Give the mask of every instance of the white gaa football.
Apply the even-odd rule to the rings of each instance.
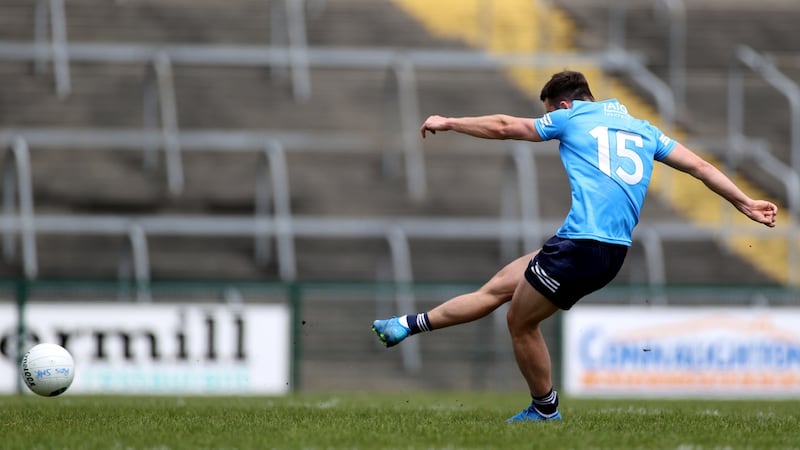
[[[24,356],[22,362],[22,376],[28,388],[38,395],[50,397],[59,395],[66,391],[73,381],[74,375],[74,362],[70,353],[64,348],[56,344],[43,343],[33,346]]]

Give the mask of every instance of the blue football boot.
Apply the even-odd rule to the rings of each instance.
[[[386,320],[376,320],[373,322],[372,329],[376,334],[382,343],[387,347],[391,347],[399,343],[407,337],[409,336],[410,330],[409,328],[402,325],[396,316],[390,319]]]
[[[516,422],[537,421],[545,421],[562,420],[562,417],[558,411],[553,415],[549,416],[545,416],[540,413],[532,405],[527,408],[523,410],[519,413],[508,419],[507,418],[507,422],[512,423]]]

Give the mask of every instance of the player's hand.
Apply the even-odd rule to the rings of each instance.
[[[750,206],[745,208],[743,212],[751,219],[772,228],[776,226],[776,220],[778,209],[776,205],[770,202],[762,200],[754,200]]]
[[[421,135],[423,139],[426,137],[426,132],[429,131],[434,134],[438,131],[446,131],[450,129],[446,118],[441,116],[433,115],[428,117],[422,125],[420,129]]]

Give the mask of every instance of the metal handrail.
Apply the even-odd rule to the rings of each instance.
[[[777,68],[770,58],[766,57],[745,45],[739,45],[734,53],[734,61],[730,68],[729,79],[729,133],[735,133],[742,129],[744,110],[744,95],[740,67],[744,66],[758,74],[770,85],[787,98],[790,109],[790,166],[795,172],[800,173],[800,86]]]
[[[687,33],[687,18],[685,0],[652,0],[652,6],[657,16],[666,19],[668,26],[668,56],[669,90],[679,108],[685,108],[686,51]],[[611,2],[608,11],[608,45],[611,51],[618,51],[626,48],[626,26],[629,4],[628,0]]]
[[[307,48],[308,48],[305,18],[305,14],[303,10],[304,4],[304,0],[285,0],[285,9],[288,26],[289,55],[291,63],[292,76],[293,80],[293,92],[296,100],[306,101],[311,95],[311,86]]]
[[[30,160],[27,142],[21,137],[16,137],[10,147],[4,160],[3,177],[3,214],[7,217],[17,215],[20,227],[19,232],[22,236],[22,254],[24,273],[27,278],[32,279],[37,276],[38,268],[36,257],[36,243],[34,225],[33,191],[31,177]],[[9,232],[3,232],[3,253],[6,260],[14,258],[15,248],[14,235]],[[19,213],[15,214],[15,199],[18,203]]]
[[[603,68],[608,71],[617,71],[621,70],[630,75],[632,80],[651,94],[662,122],[661,128],[666,132],[670,132],[676,124],[677,118],[677,109],[675,96],[670,86],[665,83],[650,71],[639,59],[632,57],[627,53],[622,51],[613,51],[608,54],[608,58],[603,63]]]
[[[662,4],[666,12],[669,29],[668,68],[669,72],[669,83],[677,104],[682,110],[685,106],[686,88],[686,58],[687,36],[687,15],[684,0],[655,0],[656,5]]]
[[[134,224],[140,226],[145,235],[171,236],[242,237],[259,235],[274,236],[281,231],[275,218],[256,218],[252,216],[227,216],[159,215],[147,216],[97,215],[64,215],[38,214],[31,225],[19,214],[7,214],[0,217],[0,230],[4,233],[61,234],[127,235]],[[465,217],[437,218],[433,217],[342,217],[293,215],[292,220],[293,237],[384,239],[390,230],[401,230],[408,239],[500,239],[504,237],[520,239],[535,228],[531,225],[508,219]],[[640,223],[635,234],[655,233],[662,240],[693,242],[712,240],[734,234],[745,234],[757,237],[779,237],[795,243],[800,237],[800,227],[795,225],[769,229],[752,225],[726,225],[723,230],[677,222]],[[554,230],[561,225],[561,220],[540,220],[538,226]],[[789,263],[790,279],[800,273],[800,267]],[[654,271],[648,278],[654,284],[663,277]]]
[[[418,89],[416,81],[415,70],[412,62],[399,54],[391,68],[392,78],[395,84],[396,97],[392,100],[396,102],[399,113],[400,130],[402,146],[404,156],[407,189],[412,200],[421,201],[427,197],[427,178],[422,146],[418,131],[418,127],[421,122],[419,111]]]
[[[530,230],[530,225],[514,220],[468,216],[440,218],[423,216],[341,217],[306,215],[293,215],[293,228],[295,237],[358,238],[380,238],[385,236],[387,230],[396,226],[412,239],[495,239],[505,236],[520,238]],[[196,215],[117,215],[37,214],[31,228],[37,233],[114,235],[127,233],[133,223],[141,225],[146,234],[164,236],[208,236],[231,237],[252,236],[258,233],[273,235],[278,232],[279,227],[273,218],[257,220],[251,215],[230,216]],[[645,222],[638,224],[636,234],[645,229],[653,230],[665,240],[702,241],[719,237],[721,232],[728,234],[744,234],[756,237],[789,237],[800,231],[798,225],[773,228],[759,227],[754,224],[740,225],[733,224],[722,229],[693,225],[680,221],[662,221],[653,223]],[[20,213],[0,216],[0,230],[18,233],[28,228]],[[562,224],[562,220],[544,219],[539,222],[542,227],[555,230]]]
[[[508,261],[522,253],[526,253],[537,247],[544,236],[537,226],[540,222],[540,209],[536,155],[541,152],[543,148],[535,148],[531,142],[513,141],[509,144],[510,164],[506,167],[502,185],[503,192],[500,205],[500,217],[509,220],[515,219],[535,229],[526,233],[521,239],[522,249],[519,248],[520,240],[505,238],[501,239],[500,246],[502,258]]]
[[[492,71],[513,66],[541,67],[546,66],[594,64],[601,65],[604,60],[619,61],[620,55],[637,60],[635,56],[616,50],[562,53],[552,52],[491,54],[478,50],[376,47],[308,46],[307,51],[309,68],[342,68],[384,70],[392,67],[399,55],[409,59],[417,69],[467,69]],[[167,54],[173,64],[251,67],[291,67],[290,47],[277,45],[237,45],[118,43],[69,42],[66,47],[71,61],[89,63],[150,63],[160,51]],[[25,61],[43,57],[52,59],[52,49],[39,47],[34,43],[0,41],[0,60]]]
[[[271,1],[270,12],[270,41],[271,45],[286,46],[286,57],[291,62],[286,66],[271,66],[273,75],[283,77],[287,68],[291,70],[293,97],[299,101],[306,101],[311,96],[311,86],[307,55],[307,43],[306,20],[304,10],[303,0]]]
[[[211,150],[221,152],[257,151],[263,149],[264,143],[269,140],[279,141],[287,151],[298,152],[310,151],[317,152],[334,152],[344,154],[359,154],[378,153],[381,144],[377,138],[359,133],[330,131],[322,132],[310,130],[296,131],[280,130],[224,130],[202,129],[200,130],[178,130],[178,138],[182,151],[204,151]],[[35,128],[0,128],[0,144],[11,145],[17,136],[23,136],[30,146],[38,150],[59,150],[68,151],[72,148],[92,149],[111,151],[124,151],[139,150],[144,146],[159,146],[163,137],[161,131],[124,128],[98,128],[80,129],[49,127]]]
[[[131,248],[131,256],[136,286],[136,295],[137,301],[144,302],[149,302],[151,299],[150,286],[150,261],[147,240],[147,236],[142,226],[135,222],[130,225],[127,235]]]
[[[415,296],[411,286],[414,281],[411,262],[411,253],[407,235],[401,227],[390,226],[385,231],[385,237],[388,243],[393,272],[393,279],[396,283],[395,300],[397,310],[402,312],[417,311]],[[402,348],[401,353],[404,367],[407,371],[416,372],[422,367],[421,353],[418,341],[414,341],[408,348]]]
[[[265,144],[264,153],[256,182],[255,203],[255,220],[267,220],[271,217],[274,218],[277,227],[276,234],[279,271],[282,280],[290,281],[295,279],[297,274],[295,251],[292,231],[288,173],[284,147],[278,140],[268,140]],[[261,234],[256,234],[254,245],[256,262],[262,266],[268,263],[271,250],[269,237]]]
[[[729,71],[728,88],[728,144],[731,151],[727,156],[728,164],[736,168],[744,152],[745,145],[751,147],[759,156],[752,160],[773,177],[784,185],[787,195],[789,209],[795,217],[800,217],[800,193],[797,187],[800,176],[800,87],[776,68],[772,62],[749,47],[742,45],[736,49]],[[761,145],[743,135],[744,123],[745,100],[742,70],[742,65],[762,76],[766,82],[774,87],[787,98],[790,108],[790,139],[791,153],[789,166],[777,159]]]
[[[52,60],[57,95],[63,98],[70,94],[71,88],[69,62],[69,55],[67,47],[66,24],[66,18],[64,0],[37,0],[35,4],[34,21],[34,40],[36,48],[35,64],[34,66],[36,73],[40,74],[44,72],[47,58]],[[50,40],[48,45],[47,36],[48,22],[50,26]]]
[[[145,133],[154,130],[157,120],[156,115],[160,118],[159,132],[161,136],[160,145],[144,145],[145,151],[145,167],[152,170],[157,166],[157,147],[161,147],[165,154],[165,160],[168,189],[171,194],[176,196],[182,193],[184,185],[184,177],[179,134],[177,103],[173,79],[172,66],[168,55],[160,51],[153,60],[145,80],[143,119]]]

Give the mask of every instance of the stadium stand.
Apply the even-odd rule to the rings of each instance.
[[[299,2],[236,0],[226,2],[177,0],[66,1],[66,35],[70,53],[68,90],[57,65],[47,64],[44,74],[33,75],[31,50],[37,19],[32,2],[11,0],[0,5],[0,135],[6,148],[6,166],[14,162],[10,148],[16,135],[27,138],[37,227],[35,275],[42,278],[139,276],[146,279],[315,280],[373,280],[395,256],[394,275],[421,281],[479,282],[492,274],[524,238],[535,243],[543,236],[528,236],[518,227],[498,232],[498,219],[517,216],[515,173],[534,166],[538,196],[527,213],[541,218],[543,233],[553,229],[568,208],[569,190],[553,148],[544,146],[532,161],[524,159],[508,144],[452,137],[426,141],[422,159],[424,190],[409,181],[422,142],[408,142],[408,118],[433,113],[464,115],[497,112],[532,116],[542,113],[534,87],[550,74],[544,68],[509,77],[501,65],[487,65],[470,46],[478,44],[415,19],[409,2],[306,1],[300,25],[288,19]],[[380,353],[360,335],[341,331],[344,324],[369,324],[379,306],[363,308],[363,299],[333,304],[321,293],[308,299],[304,373],[327,373],[332,383],[349,384],[368,362],[336,364],[357,354],[376,357],[368,369],[384,375],[381,385],[437,387],[488,382],[479,362],[507,357],[502,324],[487,321],[447,333],[452,338],[425,342],[426,368],[416,377],[399,377],[385,364],[394,356]],[[652,281],[679,284],[775,284],[780,279],[754,265],[714,237],[720,232],[681,220],[669,200],[652,195],[644,211],[640,238],[616,283],[623,285]],[[593,52],[609,40],[605,19],[590,24],[586,17],[606,17],[610,8],[600,2],[542,2],[535,19],[548,33],[530,37],[537,47],[569,52],[571,38]],[[718,141],[724,137],[724,114],[708,98],[725,98],[726,56],[716,66],[694,69],[701,56],[687,58],[687,107],[678,117],[693,139]],[[650,9],[629,8],[631,50],[649,53],[647,64],[661,79],[668,79],[668,68],[651,61],[664,61],[662,36],[642,24]],[[630,90],[644,95],[633,104],[656,115],[660,108],[628,69],[613,65]],[[272,242],[255,239],[259,230],[286,237],[286,223],[255,215],[270,209],[291,214],[290,238]],[[11,276],[30,274],[19,254],[0,264],[0,275]],[[703,56],[705,40],[697,31],[709,28],[689,21],[690,48]],[[468,357],[446,356],[452,342],[474,342],[477,350]],[[462,19],[460,28],[475,37],[487,32],[486,23]],[[722,37],[737,32],[720,9],[717,30]],[[623,84],[594,68],[609,93]],[[502,36],[516,24],[490,23],[492,36]],[[417,300],[421,308],[451,293],[436,292]],[[780,186],[764,181],[764,189],[786,201]],[[787,136],[789,130],[775,120],[775,134]],[[336,345],[315,337],[337,335]],[[748,94],[747,101],[761,105],[764,99]],[[749,135],[759,129],[748,115]],[[410,259],[398,264],[406,245]],[[401,89],[412,82],[414,97]],[[15,222],[6,217],[3,226],[13,229]],[[787,142],[776,142],[772,148],[788,148]]]

